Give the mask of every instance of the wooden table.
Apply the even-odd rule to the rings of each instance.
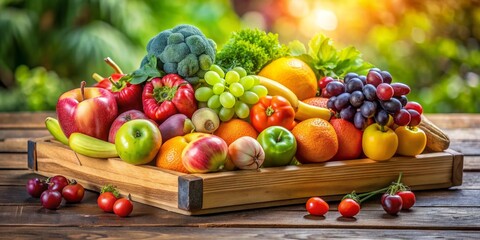
[[[451,148],[464,154],[464,173],[462,185],[448,189],[421,191],[416,192],[417,202],[411,211],[401,213],[397,216],[386,215],[377,198],[362,204],[362,211],[354,218],[344,218],[336,211],[338,202],[330,202],[330,210],[325,217],[315,217],[309,216],[303,205],[296,205],[200,216],[185,216],[135,202],[132,216],[125,218],[120,218],[112,214],[103,213],[95,204],[98,193],[87,191],[82,203],[74,205],[65,205],[55,211],[43,209],[38,199],[30,198],[25,189],[25,185],[28,179],[38,176],[27,168],[27,140],[49,135],[43,123],[46,116],[54,116],[55,112],[46,113],[0,113],[0,239],[31,238],[59,239],[72,238],[76,239],[117,238],[156,238],[177,239],[230,238],[234,239],[269,238],[307,239],[324,237],[367,238],[420,238],[424,237],[471,238],[480,238],[480,114],[431,114],[426,116],[444,130],[451,138]]]

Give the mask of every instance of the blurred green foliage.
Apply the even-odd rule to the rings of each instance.
[[[480,112],[480,9],[478,0],[454,0],[434,1],[400,0],[374,1],[366,0],[324,1],[304,0],[197,0],[154,1],[144,0],[125,1],[119,0],[0,0],[0,111],[13,111],[54,109],[56,99],[60,93],[76,86],[83,80],[93,85],[92,72],[107,75],[113,71],[102,59],[108,56],[115,60],[126,73],[137,69],[144,54],[147,42],[160,31],[171,28],[181,23],[188,23],[197,26],[220,47],[227,41],[231,33],[251,23],[246,24],[242,15],[254,11],[266,16],[265,29],[279,34],[280,41],[285,44],[297,39],[305,43],[318,32],[334,39],[335,46],[341,48],[352,45],[362,53],[363,59],[392,74],[394,81],[407,83],[412,89],[408,99],[420,102],[424,107],[425,112]],[[308,32],[302,35],[295,26],[304,16],[296,15],[290,18],[284,17],[289,14],[284,8],[292,3],[298,4],[305,1],[311,10],[318,8],[330,10],[337,16],[338,26],[332,31]]]

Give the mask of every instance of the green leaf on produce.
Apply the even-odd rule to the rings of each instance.
[[[306,48],[304,44],[297,40],[294,40],[288,44],[288,48],[290,49],[290,55],[293,56],[301,56],[302,54],[306,54],[307,52]]]
[[[149,54],[151,55],[148,55],[146,64],[145,64],[130,74],[128,74],[121,79],[121,80],[130,82],[132,84],[140,84],[151,78],[160,77],[164,76],[166,74],[162,71],[157,70],[157,59],[154,54]]]
[[[297,54],[301,52],[301,43],[297,41],[289,44],[291,54],[299,58],[304,61],[312,67],[318,77],[329,76],[336,78],[341,78],[349,72],[354,72],[360,74],[366,74],[368,70],[373,67],[373,65],[363,60],[360,52],[355,47],[351,46],[341,49],[340,50],[335,47],[331,38],[329,38],[322,34],[317,34],[308,42],[308,52],[300,55]]]

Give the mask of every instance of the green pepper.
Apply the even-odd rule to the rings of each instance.
[[[290,131],[283,127],[279,126],[271,126],[262,131],[258,136],[257,140],[260,144],[264,150],[265,154],[265,158],[264,162],[262,166],[265,167],[284,166],[289,164],[295,155],[297,148],[297,144],[296,140],[294,136]]]

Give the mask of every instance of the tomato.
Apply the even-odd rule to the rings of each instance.
[[[65,186],[67,186],[69,183],[68,179],[66,177],[59,175],[57,175],[46,180],[49,185],[48,189],[61,192]]]
[[[401,197],[401,198],[403,202],[402,207],[402,209],[407,210],[409,209],[415,204],[416,200],[415,194],[412,192],[407,190],[403,190],[396,193]]]
[[[108,212],[113,212],[113,208],[116,201],[117,201],[117,197],[111,192],[102,192],[97,199],[97,203],[98,205],[103,211]]]
[[[382,195],[381,201],[383,209],[389,214],[391,215],[395,215],[402,209],[402,205],[403,203],[402,198],[398,195],[397,194],[391,195],[387,193],[384,193],[386,194]]]
[[[265,158],[263,163],[263,167],[282,166],[289,164],[295,155],[297,150],[297,144],[295,136],[288,130],[286,128],[278,126],[271,126],[264,130],[258,135],[257,140],[262,147],[265,153]]]
[[[162,137],[159,129],[155,124],[148,120],[144,119],[134,119],[123,124],[117,131],[115,139],[115,144],[119,157],[125,162],[136,165],[145,164],[153,160],[157,154],[162,143]]]
[[[279,96],[264,96],[251,108],[250,113],[250,117],[251,123],[258,132],[261,132],[265,129],[271,126],[281,126],[289,130],[293,129],[294,125],[295,111],[288,100],[283,97]]]
[[[338,207],[338,210],[343,217],[353,217],[359,213],[360,209],[360,204],[356,201],[354,199],[348,198],[344,198],[340,203]]]
[[[142,95],[143,109],[145,114],[151,119],[160,124],[169,117],[177,113],[185,114],[190,119],[197,108],[197,103],[194,94],[194,89],[188,82],[176,74],[168,74],[162,78],[153,78],[145,84]]]
[[[329,206],[327,202],[325,202],[322,198],[318,197],[312,197],[307,201],[306,206],[306,210],[312,215],[321,216],[325,215],[328,211],[329,210]]]
[[[376,123],[372,124],[365,129],[362,138],[362,148],[366,156],[372,160],[381,161],[389,160],[396,153],[398,145],[398,138],[394,131],[388,127],[379,125],[380,124]]]
[[[121,217],[125,217],[129,216],[133,209],[133,205],[129,199],[125,198],[120,198],[115,202],[113,207],[113,211],[116,215]]]
[[[46,182],[37,178],[29,179],[26,185],[27,191],[30,196],[37,198],[39,198],[44,191],[48,189],[48,186]]]
[[[77,203],[81,201],[83,199],[85,191],[84,187],[80,184],[78,183],[74,180],[72,180],[70,184],[64,187],[62,191],[62,195],[68,203]]]
[[[45,191],[41,194],[40,199],[41,203],[44,208],[52,210],[56,210],[60,205],[62,200],[62,195],[59,191],[51,190],[50,189]]]
[[[395,129],[395,132],[398,138],[398,147],[396,153],[401,155],[408,156],[414,156],[418,155],[422,153],[426,146],[427,140],[425,132],[421,129],[417,127],[413,126],[400,126]]]

